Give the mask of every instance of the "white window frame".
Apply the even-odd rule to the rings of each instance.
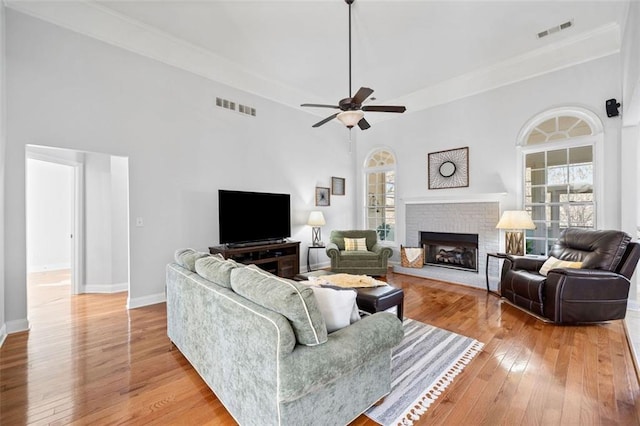
[[[372,173],[393,172],[394,174],[394,203],[393,207],[395,214],[394,232],[393,233],[394,239],[378,240],[382,245],[394,245],[398,239],[398,221],[397,178],[397,157],[393,151],[387,147],[378,147],[378,148],[371,150],[365,158],[363,168],[363,194],[364,196],[362,202],[363,207],[362,212],[363,221],[365,229],[369,229],[368,210],[369,206],[368,175]],[[394,158],[394,164],[375,167],[369,167],[367,166],[373,155],[382,151],[388,152]]]
[[[593,150],[593,182],[594,204],[594,229],[598,229],[598,224],[602,222],[604,211],[602,200],[602,194],[604,174],[602,168],[604,163],[603,132],[602,122],[595,113],[580,107],[559,107],[542,112],[528,121],[519,133],[517,141],[518,149],[518,174],[520,181],[518,199],[520,204],[520,208],[524,209],[525,202],[526,170],[525,159],[527,154],[539,152],[587,146],[591,145]],[[582,119],[591,127],[593,134],[591,135],[528,145],[525,143],[530,131],[543,122],[557,116],[572,116]]]

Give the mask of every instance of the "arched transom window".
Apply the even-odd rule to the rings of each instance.
[[[561,231],[568,227],[596,228],[596,201],[594,187],[594,139],[583,137],[595,134],[594,126],[578,114],[574,115],[559,113],[551,117],[545,116],[526,133],[520,142],[523,146],[524,171],[523,175],[524,197],[523,204],[536,225],[536,229],[527,231],[526,238],[526,253],[546,255],[550,247],[558,237]]]
[[[528,145],[548,142],[556,140],[562,140],[581,136],[592,135],[593,131],[589,124],[579,117],[565,115],[553,117],[542,122],[533,128],[526,137],[525,144]]]
[[[395,241],[396,217],[395,194],[395,176],[396,162],[395,157],[389,150],[381,149],[371,153],[365,162],[365,181],[367,197],[365,203],[365,221],[367,229],[371,229],[377,232],[379,240],[384,241]]]

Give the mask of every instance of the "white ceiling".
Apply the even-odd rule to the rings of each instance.
[[[560,68],[618,52],[628,5],[625,1],[399,1],[356,0],[352,7],[353,53],[353,93],[361,86],[373,87],[377,103],[406,103],[409,112]],[[348,95],[348,7],[344,0],[234,1],[128,1],[72,2],[6,0],[7,6],[164,61],[294,107],[304,102],[333,104]],[[572,19],[572,28],[540,39],[535,36],[538,32]],[[313,114],[328,115],[326,110],[315,110]]]

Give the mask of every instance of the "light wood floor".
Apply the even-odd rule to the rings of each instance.
[[[69,296],[68,277],[33,274],[30,279],[29,332],[10,335],[0,350],[0,424],[5,425],[40,424],[186,424],[232,425],[233,420],[177,349],[172,350],[166,335],[165,304],[126,311],[126,294]],[[484,350],[473,360],[417,424],[427,425],[640,425],[640,392],[621,321],[601,325],[561,327],[545,324],[480,290],[391,273],[386,280],[405,290],[406,316],[475,338],[486,344]],[[353,425],[375,425],[362,415]]]

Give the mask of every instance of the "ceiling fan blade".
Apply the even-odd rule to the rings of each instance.
[[[369,123],[367,122],[365,118],[362,118],[358,123],[358,125],[361,130],[365,130],[371,127]]]
[[[311,107],[328,108],[339,109],[340,107],[336,105],[318,104],[304,103],[306,104],[301,104],[301,107]]]
[[[372,105],[368,105],[366,106],[362,106],[361,109],[362,111],[383,112],[402,113],[406,111],[406,107],[404,106],[390,106]]]
[[[336,117],[339,113],[336,113],[328,117],[313,125],[312,127],[318,127],[330,121]]]
[[[352,99],[352,103],[355,104],[361,104],[374,92],[371,88],[361,87]]]

